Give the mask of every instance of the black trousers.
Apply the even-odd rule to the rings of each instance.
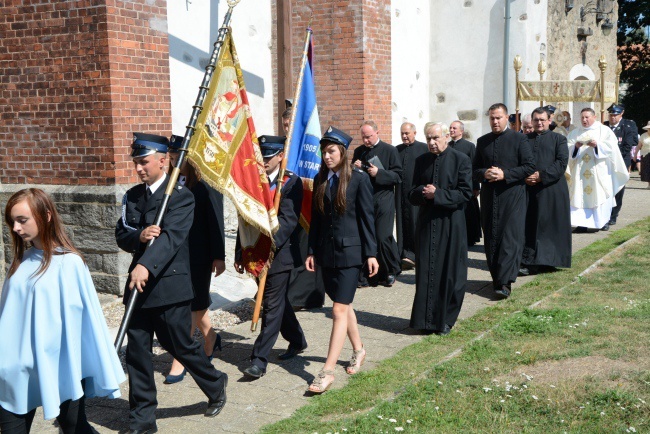
[[[624,193],[625,189],[625,185],[615,196],[616,204],[616,206],[612,208],[611,217],[610,216],[610,221],[616,222],[618,216],[622,206]]]
[[[269,355],[277,340],[279,334],[289,342],[289,346],[298,349],[306,348],[307,344],[303,331],[289,302],[287,291],[291,273],[288,269],[286,272],[281,272],[268,275],[265,287],[263,305],[261,330],[255,342],[251,356],[251,362],[265,372],[269,361]]]
[[[85,397],[82,396],[79,400],[69,400],[60,404],[60,413],[56,418],[60,427],[64,434],[91,434],[94,432],[88,422],[85,413]],[[36,409],[21,415],[15,414],[0,407],[0,433],[5,434],[26,434],[30,432],[31,426],[35,415]]]
[[[129,421],[130,429],[147,429],[155,427],[155,410],[157,405],[152,356],[153,335],[155,333],[162,347],[166,350],[186,368],[204,394],[211,400],[216,400],[225,386],[227,375],[215,369],[205,354],[201,343],[194,341],[188,332],[191,327],[191,317],[190,300],[182,303],[152,308],[142,308],[135,311],[127,332],[128,340],[126,356],[127,371],[129,376],[129,398],[130,408]]]

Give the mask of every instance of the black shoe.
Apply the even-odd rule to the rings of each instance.
[[[573,231],[573,233],[587,233],[589,232],[587,228],[586,227],[578,226]]]
[[[497,295],[497,299],[499,300],[508,299],[511,293],[510,285],[501,285],[501,287],[497,289],[495,289],[495,294]]]
[[[370,286],[370,285],[368,281],[364,279],[364,280],[358,282],[357,288],[365,288]]]
[[[450,333],[451,329],[451,328],[449,325],[445,324],[444,329],[441,331],[436,331],[435,334],[440,335],[447,335]]]
[[[307,347],[307,346],[300,348],[293,347],[290,345],[286,351],[278,356],[278,359],[283,361],[288,360],[293,358],[304,351]]]
[[[129,430],[128,433],[131,434],[152,434],[157,432],[158,431],[156,426],[153,427],[144,429],[139,429]]]
[[[382,285],[386,287],[390,287],[394,284],[396,280],[395,275],[388,275],[386,280],[379,283]]]
[[[221,412],[225,405],[227,400],[226,398],[227,376],[222,390],[218,397],[215,401],[209,400],[207,408],[204,414],[205,417],[215,417]]]
[[[529,269],[529,268],[523,266],[519,268],[518,272],[518,276],[529,276],[531,273]]]
[[[610,225],[611,224],[607,223],[599,230],[604,231],[609,231]]]
[[[607,223],[611,226],[616,225],[616,221],[617,223],[616,219],[609,219],[611,220]]]
[[[265,375],[265,372],[260,368],[256,365],[251,365],[243,371],[244,375],[256,379],[261,377]]]

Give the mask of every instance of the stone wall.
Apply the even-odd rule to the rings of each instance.
[[[33,187],[42,189],[53,198],[70,237],[83,254],[89,268],[98,292],[121,294],[132,255],[122,251],[117,247],[114,234],[116,223],[121,214],[121,199],[128,186],[57,186],[40,184],[26,186],[0,185],[0,206],[3,211],[7,201],[12,194],[22,188]],[[8,262],[12,259],[10,230],[3,223],[2,227],[3,253]],[[2,267],[2,278],[6,268]]]
[[[554,80],[571,80],[576,78],[569,75],[572,69],[592,70],[596,80],[600,80],[600,70],[598,66],[598,62],[601,55],[605,55],[608,65],[606,72],[606,81],[614,82],[617,59],[616,44],[616,27],[618,16],[618,2],[607,0],[592,1],[582,0],[575,0],[573,9],[567,12],[565,7],[566,1],[553,0],[548,2],[548,54],[547,58],[548,70],[544,78]],[[585,22],[581,21],[580,14],[581,7],[590,12],[598,3],[605,12],[612,10],[612,14],[599,17],[596,13],[589,13],[585,15]],[[601,27],[605,18],[609,18],[614,27],[607,36]],[[578,36],[579,27],[594,33],[589,36]],[[568,103],[560,103],[559,107],[565,110],[570,108]],[[599,102],[593,105],[598,115],[601,109]],[[574,115],[573,122],[577,122]]]

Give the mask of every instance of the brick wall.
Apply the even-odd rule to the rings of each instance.
[[[311,16],[315,51],[314,64],[316,89],[321,125],[324,130],[330,125],[337,126],[354,137],[353,147],[360,145],[359,126],[364,119],[371,119],[376,121],[385,140],[390,140],[391,122],[391,79],[390,0],[353,0],[332,2],[327,0],[292,0],[292,33],[294,51],[293,70],[296,78],[306,29]]]
[[[41,188],[53,196],[76,246],[84,253],[99,292],[121,293],[131,256],[119,250],[114,240],[114,227],[120,213],[121,198],[129,185],[137,181],[129,155],[133,131],[171,134],[171,118],[166,0],[117,1],[113,0],[4,0],[0,5],[0,169],[0,207],[16,191],[29,185]],[[9,234],[4,224],[0,241],[0,259],[11,260]],[[0,267],[0,278],[4,273],[4,267]]]
[[[135,181],[127,158],[132,131],[156,131],[169,134],[171,121],[165,1],[103,2],[86,0],[46,2],[35,0],[5,0],[0,7],[0,104],[3,108],[0,126],[0,182],[4,184],[108,185]]]

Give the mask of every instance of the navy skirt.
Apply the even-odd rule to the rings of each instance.
[[[191,309],[193,312],[208,309],[211,304],[210,289],[212,264],[210,263],[196,265],[191,267],[191,277],[194,293],[194,298],[191,303]]]
[[[352,304],[356,292],[361,266],[355,266],[344,268],[333,268],[323,267],[322,274],[325,291],[333,302],[344,304]]]

